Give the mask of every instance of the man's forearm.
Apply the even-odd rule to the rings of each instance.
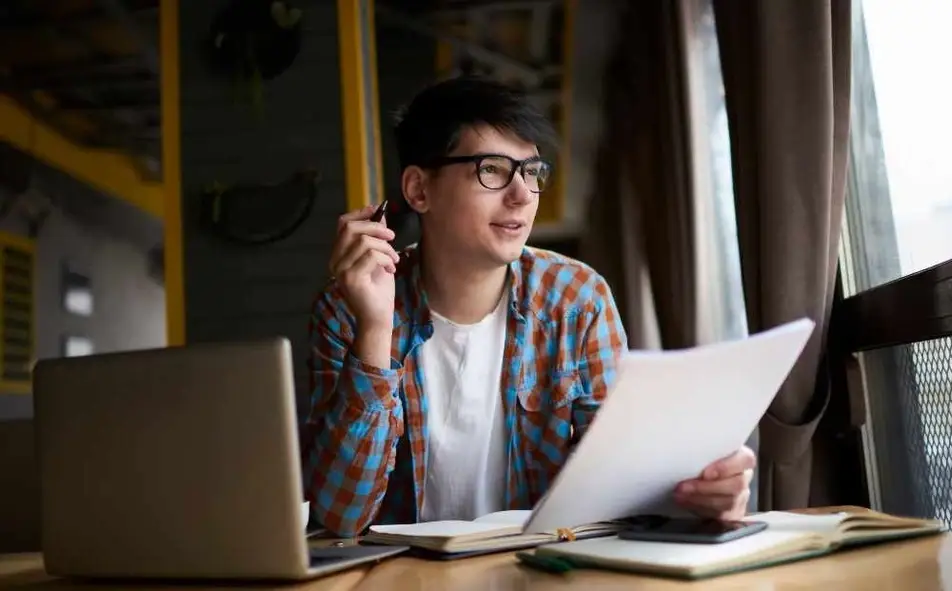
[[[305,482],[315,515],[321,524],[336,535],[346,537],[356,536],[373,522],[386,491],[396,452],[396,447],[402,423],[402,408],[379,408],[369,411],[342,403],[325,417],[306,460]]]
[[[333,370],[325,374],[326,380],[318,380],[313,398],[322,402],[312,411],[314,423],[305,446],[306,470],[304,478],[315,515],[325,527],[340,536],[355,536],[374,520],[386,491],[390,473],[394,465],[397,443],[403,431],[403,411],[401,401],[397,395],[402,377],[402,370],[390,368],[390,333],[367,331],[357,334],[348,354],[344,348],[324,350],[315,362],[315,367],[324,366]]]
[[[353,347],[354,355],[363,362],[374,367],[387,370],[391,368],[391,355],[392,327],[388,326],[382,327],[369,326],[365,327],[358,327]]]

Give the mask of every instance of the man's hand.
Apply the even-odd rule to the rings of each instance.
[[[674,495],[678,504],[701,516],[723,520],[737,520],[743,518],[747,511],[747,505],[750,494],[750,485],[756,461],[756,457],[752,450],[745,446],[733,454],[709,465],[698,478],[682,482],[676,487]]]
[[[370,205],[362,209],[346,213],[338,219],[338,233],[333,247],[329,266],[332,277],[336,278],[345,299],[356,319],[356,335],[354,341],[354,352],[359,359],[372,366],[389,369],[395,298],[395,274],[399,256],[390,244],[396,235],[387,227],[385,218],[378,222],[370,221],[377,207]]]

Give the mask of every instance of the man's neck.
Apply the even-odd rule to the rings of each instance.
[[[451,321],[458,324],[472,324],[478,322],[494,311],[506,287],[507,267],[475,269],[453,260],[448,254],[426,246],[424,241],[422,251],[422,277],[430,309]]]

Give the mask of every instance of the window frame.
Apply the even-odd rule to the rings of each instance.
[[[924,418],[897,393],[908,392],[909,384],[902,368],[918,368],[911,345],[952,336],[952,258],[924,270],[902,275],[898,243],[882,141],[870,55],[861,0],[853,0],[853,84],[846,201],[839,254],[839,269],[846,298],[834,301],[830,323],[830,350],[836,364],[845,369],[846,386],[859,417],[869,505],[876,510],[933,517],[937,509],[931,495],[921,494],[909,482],[929,487],[929,482],[918,483],[931,468],[922,445],[906,445],[917,439],[925,444]],[[948,310],[943,314],[943,301]]]

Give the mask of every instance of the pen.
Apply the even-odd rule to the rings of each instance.
[[[385,198],[378,208],[374,212],[369,221],[376,222],[380,222],[386,212],[386,209],[388,202]]]

